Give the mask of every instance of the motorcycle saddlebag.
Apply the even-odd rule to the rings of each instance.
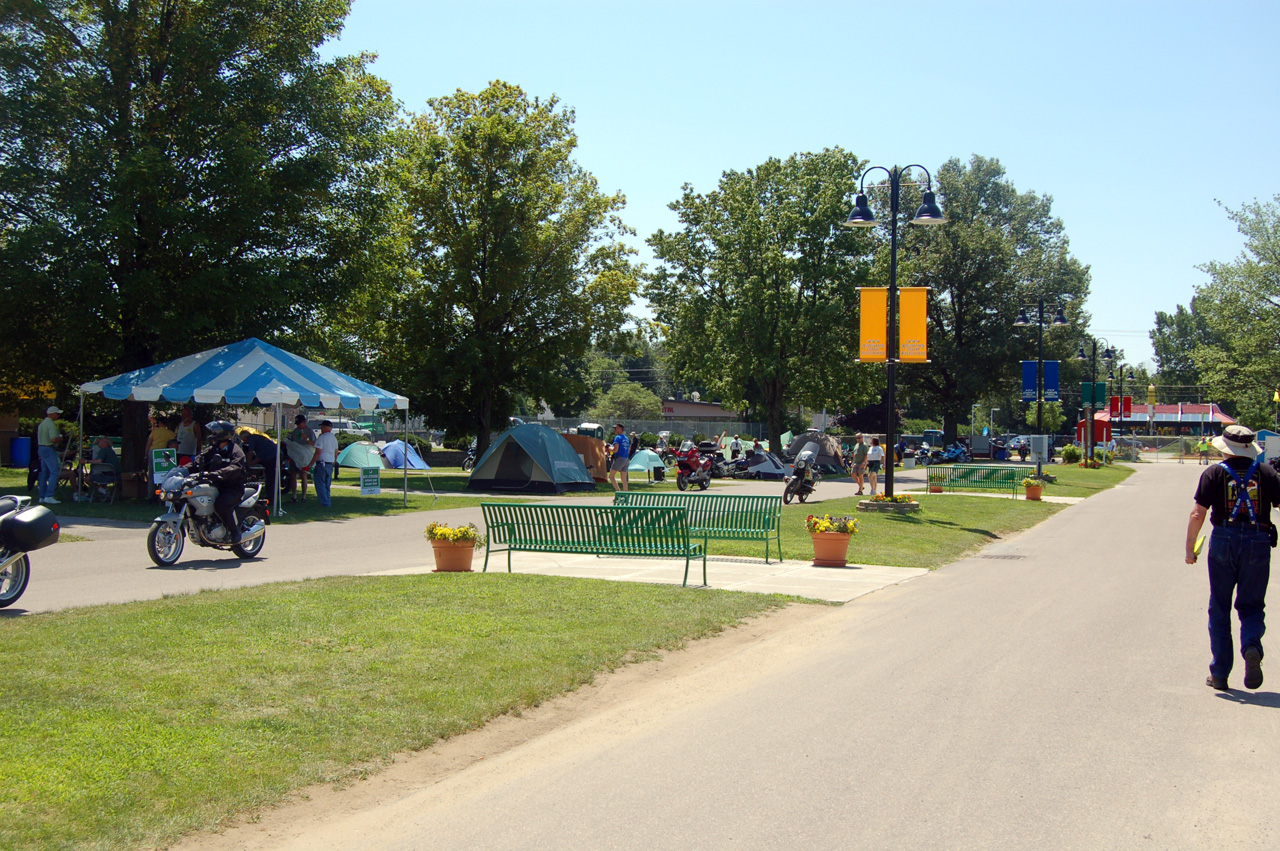
[[[0,522],[0,544],[12,552],[30,552],[54,544],[59,540],[60,526],[56,515],[44,506],[35,506],[6,516]]]

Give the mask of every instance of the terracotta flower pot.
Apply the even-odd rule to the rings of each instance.
[[[445,540],[431,539],[436,568],[434,572],[471,572],[475,546],[475,541],[471,540],[454,542]]]
[[[832,567],[842,567],[847,565],[847,554],[852,535],[847,533],[825,532],[811,533],[814,550],[813,566]]]
[[[939,485],[933,485],[929,486],[929,493],[943,493],[943,487]]]
[[[1041,501],[1043,486],[1035,485],[1037,486],[1026,486],[1026,500]]]

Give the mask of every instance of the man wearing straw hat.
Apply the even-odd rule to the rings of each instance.
[[[1208,622],[1212,656],[1207,686],[1226,691],[1234,653],[1231,631],[1232,596],[1239,616],[1241,652],[1245,662],[1244,687],[1255,690],[1263,684],[1262,670],[1265,598],[1269,577],[1270,549],[1276,545],[1276,528],[1270,514],[1280,501],[1280,474],[1263,461],[1253,430],[1233,424],[1210,442],[1225,458],[1202,472],[1187,529],[1185,563],[1195,564],[1199,553],[1198,536],[1207,513],[1213,527],[1209,543],[1208,570],[1211,591]]]

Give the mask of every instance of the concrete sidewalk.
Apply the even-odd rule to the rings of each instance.
[[[929,573],[928,569],[871,565],[850,565],[844,568],[822,568],[803,561],[772,562],[744,557],[709,556],[707,560],[708,587],[725,590],[789,594],[842,603],[888,586],[899,584]],[[607,557],[545,553],[516,552],[511,555],[513,572],[520,573],[681,585],[685,566],[681,560]],[[400,575],[430,572],[433,566],[427,566],[371,572],[365,575]],[[689,587],[702,587],[701,560],[694,560],[689,565]],[[490,558],[490,572],[506,571],[506,552],[500,551]],[[484,555],[477,551],[474,570],[481,571]]]

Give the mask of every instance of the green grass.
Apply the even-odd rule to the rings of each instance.
[[[933,498],[923,494],[921,513],[906,515],[857,511],[857,504],[863,497],[829,500],[817,504],[784,506],[782,520],[782,548],[785,559],[810,560],[813,556],[812,540],[805,528],[805,518],[810,514],[854,515],[859,519],[860,529],[851,542],[848,559],[855,563],[929,568],[933,569],[954,561],[992,542],[1035,525],[1067,506],[1043,502],[944,495]],[[735,541],[710,541],[708,553],[724,555],[763,556],[763,543]]]
[[[1057,482],[1049,484],[1044,491],[1046,496],[1088,497],[1114,486],[1130,476],[1134,471],[1131,467],[1120,465],[1104,466],[1097,469],[1083,468],[1076,465],[1051,465],[1044,468],[1045,472],[1057,477]]]
[[[17,849],[150,847],[165,845],[187,831],[212,828],[239,812],[271,804],[301,786],[356,777],[400,750],[419,749],[582,685],[601,672],[706,635],[795,598],[652,585],[523,575],[430,574],[404,577],[347,577],[265,586],[0,620],[0,641],[9,660],[0,683],[0,705],[6,706],[4,756],[0,763],[0,847]]]
[[[429,491],[432,486],[441,493],[464,492],[470,475],[459,468],[434,468],[430,471],[411,471],[408,476],[409,491]],[[649,482],[643,474],[631,473],[629,480],[629,488],[645,491],[676,491],[675,474],[671,471],[664,482]],[[568,498],[612,495],[613,487],[606,482],[596,482],[591,490],[567,492],[558,496]],[[400,488],[405,473],[400,470],[381,470],[380,475],[383,488]],[[344,471],[340,484],[359,484],[353,472]],[[715,488],[723,484],[723,480],[712,480],[711,487]]]

